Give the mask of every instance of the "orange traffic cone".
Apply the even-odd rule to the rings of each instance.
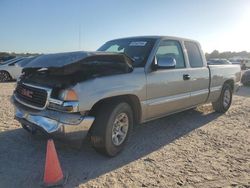
[[[62,185],[64,177],[63,174],[58,158],[54,143],[52,139],[49,139],[47,143],[47,147],[46,158],[44,176],[43,181],[45,186],[49,186]]]

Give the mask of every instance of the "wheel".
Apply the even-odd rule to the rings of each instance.
[[[35,135],[37,131],[38,130],[33,127],[31,127],[23,123],[21,123],[21,125],[23,128],[25,130],[33,135]]]
[[[112,102],[102,104],[100,108],[95,112],[96,118],[93,125],[91,129],[90,138],[92,145],[95,149],[97,151],[101,153],[112,157],[117,155],[124,147],[132,130],[133,124],[133,115],[131,107],[127,103],[123,102],[116,102]]]
[[[230,107],[232,102],[232,97],[233,91],[232,87],[228,84],[224,84],[219,98],[217,101],[212,103],[214,110],[221,113],[225,113]]]
[[[0,71],[0,82],[6,82],[11,80],[11,77],[8,72],[4,71]]]

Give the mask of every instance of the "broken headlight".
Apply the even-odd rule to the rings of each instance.
[[[49,98],[49,104],[48,108],[63,112],[78,112],[78,108],[79,106],[78,101],[78,97],[76,93],[73,89],[64,89],[60,91],[59,90],[58,99]]]

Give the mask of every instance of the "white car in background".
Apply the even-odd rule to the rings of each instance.
[[[23,67],[24,66],[31,61],[35,57],[18,57],[7,61],[0,64],[0,82],[5,82],[15,80],[17,80],[20,75],[21,75]]]

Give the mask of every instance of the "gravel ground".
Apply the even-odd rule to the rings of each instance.
[[[229,111],[223,115],[213,112],[211,105],[204,105],[194,110],[191,110],[150,122],[136,128],[128,145],[124,151],[118,156],[114,158],[108,158],[98,154],[91,147],[87,140],[84,142],[83,147],[79,150],[74,149],[63,143],[56,142],[57,151],[63,169],[69,176],[65,187],[161,187],[250,187],[250,88],[243,87],[234,97],[233,104]],[[44,168],[46,144],[46,138],[42,136],[32,136],[27,133],[21,128],[19,123],[13,119],[13,115],[14,111],[9,99],[13,91],[14,83],[8,83],[4,84],[0,83],[0,169],[0,187],[40,187]]]

